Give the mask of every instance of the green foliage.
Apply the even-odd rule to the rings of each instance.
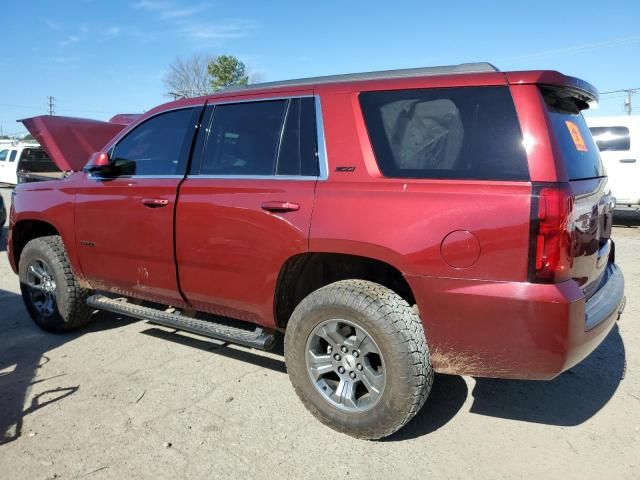
[[[30,134],[27,134],[22,137],[22,141],[36,141],[34,137]]]
[[[244,63],[234,56],[230,55],[221,55],[208,64],[208,72],[211,78],[211,88],[216,91],[234,86],[246,86],[249,80]]]

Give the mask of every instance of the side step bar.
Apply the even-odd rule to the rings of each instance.
[[[254,331],[212,321],[207,321],[184,316],[153,308],[131,304],[124,299],[113,299],[97,294],[87,298],[87,303],[90,307],[148,321],[152,323],[216,339],[222,341],[263,350],[268,350],[272,348],[275,342],[275,336],[257,327]],[[234,320],[222,318],[224,322]]]

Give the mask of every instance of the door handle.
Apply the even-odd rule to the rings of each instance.
[[[141,202],[144,206],[151,208],[159,208],[168,205],[169,201],[170,200],[163,199],[145,198],[141,200]]]
[[[300,205],[297,203],[282,201],[270,201],[262,203],[261,208],[264,210],[272,212],[283,212],[296,211],[300,209]]]
[[[619,162],[622,163],[636,163],[636,159],[620,159]]]

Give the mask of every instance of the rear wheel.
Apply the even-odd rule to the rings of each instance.
[[[90,290],[80,287],[71,270],[62,239],[58,236],[49,236],[35,239],[27,243],[21,254],[19,264],[19,276],[23,300],[30,315],[37,325],[47,331],[55,333],[63,333],[80,328],[90,322],[91,310],[86,304],[87,297],[91,294]]]
[[[378,284],[361,280],[345,280],[324,287],[312,293],[297,306],[288,324],[285,337],[285,356],[291,382],[305,406],[322,422],[334,429],[358,438],[375,439],[390,435],[408,422],[424,404],[432,384],[433,374],[420,318],[407,302],[394,292]]]

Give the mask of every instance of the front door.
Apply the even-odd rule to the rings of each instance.
[[[110,149],[110,159],[116,170],[113,177],[99,178],[87,174],[77,192],[76,203],[76,244],[83,273],[95,289],[104,290],[168,304],[183,304],[177,284],[174,254],[174,211],[178,186],[184,175],[197,120],[202,107],[190,107],[158,114],[137,125]]]
[[[241,319],[268,326],[273,326],[273,298],[280,269],[289,258],[308,251],[308,238],[316,183],[319,177],[313,96],[301,98],[285,98],[227,103],[209,107],[196,146],[191,172],[181,186],[176,217],[176,252],[182,291],[195,309]]]

